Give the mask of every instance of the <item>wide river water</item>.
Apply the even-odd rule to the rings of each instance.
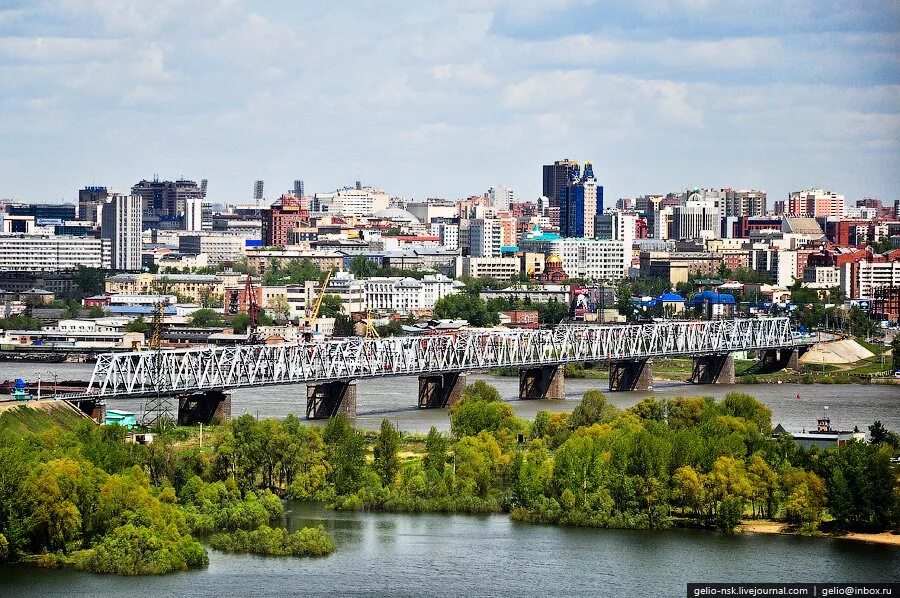
[[[629,407],[645,397],[710,396],[720,399],[729,391],[741,391],[753,395],[771,408],[773,425],[780,423],[791,432],[815,428],[817,418],[827,413],[834,428],[852,430],[856,425],[864,432],[874,420],[880,420],[889,429],[900,431],[900,385],[832,385],[774,384],[703,386],[656,380],[652,391],[606,393],[608,400],[619,407]],[[417,408],[417,378],[413,377],[362,379],[357,385],[358,403],[357,426],[376,430],[384,418],[391,420],[400,430],[414,432],[427,432],[432,425],[442,430],[449,430],[449,418],[445,409],[421,410]],[[236,390],[232,392],[232,415],[250,414],[262,418],[282,418],[292,413],[303,419],[305,415],[306,389],[304,385],[288,385]],[[565,383],[566,399],[557,401],[518,401],[518,378],[470,374],[469,382],[482,378],[495,386],[520,418],[532,419],[538,410],[572,411],[585,391],[593,389],[607,390],[607,380],[566,379]],[[89,380],[93,364],[59,364],[0,362],[0,380],[20,378],[52,381],[54,373],[58,380]],[[108,401],[108,407],[142,414],[142,400],[116,399]]]
[[[513,522],[506,516],[419,515],[333,512],[314,505],[289,503],[289,528],[322,523],[338,545],[334,555],[319,559],[266,558],[210,552],[210,565],[206,569],[159,577],[128,578],[24,567],[0,567],[0,596],[252,596],[263,595],[554,596],[684,596],[688,581],[822,582],[900,581],[900,548],[844,540],[749,534],[728,535],[696,530],[639,531],[584,529],[532,525]],[[728,391],[740,390],[756,396],[773,410],[773,420],[791,430],[809,429],[826,409],[834,427],[863,429],[878,418],[890,429],[900,430],[900,387],[869,385],[775,385],[693,386],[682,383],[656,381],[653,392],[606,393],[612,403],[626,408],[646,396],[668,397],[705,395],[720,398]],[[385,378],[358,382],[358,426],[375,429],[387,417],[403,430],[425,432],[432,426],[449,429],[447,411],[416,409],[416,378]],[[232,402],[233,416],[249,413],[262,418],[305,414],[305,387],[287,386],[234,391]],[[571,411],[587,389],[606,389],[606,381],[567,379],[565,401],[518,401],[517,378],[470,376],[469,380],[484,379],[496,386],[520,417],[533,418],[537,410]],[[33,379],[88,379],[93,366],[87,364],[0,363],[0,380],[18,377]],[[110,407],[141,412],[141,401],[110,401]]]
[[[0,567],[0,593],[4,596],[231,596],[296,595],[505,596],[603,596],[630,597],[685,596],[688,581],[797,582],[900,582],[900,549],[846,540],[748,534],[729,535],[697,530],[636,531],[569,528],[515,523],[505,516],[420,515],[331,512],[312,504],[288,503],[288,527],[292,528],[322,523],[336,541],[337,549],[331,556],[317,559],[258,557],[210,552],[210,563],[207,569],[157,577],[132,578],[23,567]]]

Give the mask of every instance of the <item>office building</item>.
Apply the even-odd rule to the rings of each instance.
[[[445,296],[456,293],[465,286],[461,283],[440,274],[436,275],[425,275],[421,280],[399,277],[380,277],[365,279],[364,283],[367,311],[386,313],[407,313],[419,311],[431,311],[438,300]]]
[[[440,245],[447,249],[458,249],[460,240],[459,237],[459,225],[451,222],[433,222],[430,226],[430,232],[432,236],[438,237]]]
[[[552,164],[543,166],[543,190],[542,195],[548,199],[548,207],[559,207],[559,190],[567,186],[572,179],[576,180],[580,178],[580,167],[578,162],[571,161],[568,158],[556,161]]]
[[[0,271],[47,272],[66,270],[74,270],[79,267],[110,268],[110,242],[104,239],[38,235],[16,235],[14,236],[0,236]]]
[[[141,269],[141,234],[142,230],[141,209],[141,198],[133,195],[112,194],[102,208],[101,221],[101,238],[109,240],[111,249],[111,268],[117,270],[136,271]]]
[[[503,229],[501,221],[495,218],[478,218],[469,220],[468,237],[468,243],[469,255],[473,257],[500,257],[503,244]]]
[[[107,188],[100,186],[87,186],[79,190],[78,205],[78,219],[84,221],[88,221],[94,224],[99,224],[98,207],[105,203],[109,195]]]
[[[304,190],[304,180],[294,180],[293,185],[293,195],[297,197],[302,197],[305,195]]]
[[[257,204],[264,198],[264,180],[257,180],[254,182],[253,193],[253,198]]]
[[[284,246],[289,244],[288,239],[289,231],[297,227],[309,224],[309,212],[303,208],[299,197],[292,195],[285,194],[267,209],[262,210],[262,242],[264,246]]]
[[[726,217],[750,217],[761,216],[766,213],[766,205],[767,195],[765,191],[751,190],[741,190],[725,189],[725,198],[723,215]]]
[[[592,237],[594,233],[594,222],[596,215],[603,212],[603,186],[598,186],[594,176],[591,163],[587,162],[585,166],[583,175],[576,179],[574,172],[568,184],[558,190],[559,222],[559,229],[561,237],[576,238]]]
[[[143,180],[132,187],[132,195],[140,197],[142,218],[148,227],[167,229],[184,229],[188,204],[196,202],[201,203],[201,210],[204,196],[200,186],[194,181],[183,179],[172,181],[162,181],[155,178],[151,181]]]
[[[201,234],[191,235],[181,234],[178,238],[178,249],[180,254],[193,255],[205,254],[209,265],[216,266],[224,262],[236,262],[244,257],[246,249],[246,238],[238,236],[218,233],[205,232]]]
[[[368,216],[389,208],[391,199],[385,191],[369,187],[361,187],[359,188],[344,188],[331,193],[316,193],[313,197],[310,204],[310,212],[318,214],[328,214],[348,216]]]
[[[602,214],[598,214],[595,219],[594,237],[598,239],[623,241],[628,247],[632,245],[636,236],[636,230],[637,216],[635,213],[616,210]]]
[[[521,271],[521,260],[517,257],[457,257],[456,262],[456,277],[467,276],[474,278],[485,277],[500,280],[508,280],[518,276]]]
[[[676,206],[672,208],[671,224],[669,238],[677,240],[708,239],[721,238],[721,213],[720,208],[716,206],[714,201],[707,200],[689,201],[685,206]]]

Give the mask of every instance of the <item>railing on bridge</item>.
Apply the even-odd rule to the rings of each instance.
[[[639,325],[562,326],[552,330],[484,330],[462,331],[457,334],[373,339],[354,338],[324,342],[201,348],[105,354],[98,358],[86,395],[97,397],[171,394],[274,384],[315,383],[338,380],[388,376],[421,375],[505,367],[526,367],[569,363],[636,360],[660,356],[682,356],[724,354],[742,350],[783,348],[798,344],[787,318],[761,318],[702,321],[666,321]]]

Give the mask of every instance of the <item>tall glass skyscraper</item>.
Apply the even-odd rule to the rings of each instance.
[[[603,187],[597,185],[593,172],[591,163],[585,163],[583,175],[572,174],[567,185],[560,187],[557,193],[560,211],[560,235],[565,238],[594,237],[594,222],[596,215],[603,213]]]

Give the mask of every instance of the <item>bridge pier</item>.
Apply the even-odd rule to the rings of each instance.
[[[177,397],[178,401],[177,421],[179,425],[189,426],[202,423],[209,424],[217,422],[223,423],[231,420],[231,394],[225,391],[210,391],[193,393]]]
[[[648,359],[642,359],[640,360],[634,360],[611,362],[609,368],[609,391],[641,391],[652,390],[653,386],[652,362]]]
[[[463,373],[455,372],[444,374],[419,376],[418,408],[422,409],[451,407],[460,400],[466,385],[467,376]]]
[[[519,400],[544,399],[561,400],[565,398],[564,365],[550,365],[520,370],[519,383]]]
[[[355,418],[357,409],[357,384],[355,380],[338,381],[307,385],[307,419],[327,419],[342,413],[351,418]]]
[[[802,350],[799,348],[783,348],[781,349],[770,349],[761,351],[759,361],[757,365],[754,369],[759,373],[772,373],[786,368],[793,369],[797,369],[799,365],[799,358]]]
[[[692,372],[689,382],[693,384],[735,384],[735,371],[733,354],[726,355],[716,355],[700,356],[694,357]]]

